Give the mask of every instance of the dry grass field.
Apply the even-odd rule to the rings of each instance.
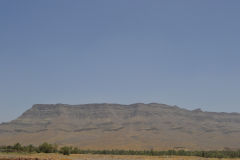
[[[59,154],[28,154],[10,153],[11,154],[4,153],[0,153],[0,160],[220,160],[217,158],[203,158],[199,157],[179,156],[145,156],[125,155],[101,155],[83,154],[76,154],[68,156],[66,156]],[[236,159],[223,159],[226,160],[240,160],[239,158],[234,158]]]

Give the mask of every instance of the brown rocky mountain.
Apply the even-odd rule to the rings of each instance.
[[[85,149],[134,149],[138,150],[143,149],[172,149],[176,148],[195,149],[205,149],[203,150],[230,148],[240,148],[240,114],[236,113],[224,113],[204,112],[199,109],[191,111],[174,106],[170,106],[163,104],[155,104],[157,103],[145,104],[140,103],[138,104],[125,105],[115,104],[96,104],[76,105],[54,104],[37,104],[23,114],[18,118],[8,123],[2,123],[0,126],[0,144],[12,144],[18,142],[25,144],[39,144],[44,142],[78,146]]]

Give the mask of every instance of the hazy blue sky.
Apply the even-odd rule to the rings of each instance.
[[[30,0],[0,0],[0,122],[13,119],[36,103],[66,103],[70,104],[93,103],[99,103],[103,102],[128,104],[138,102],[148,103],[153,102],[164,103],[190,109],[201,108],[208,111],[240,112],[240,0],[234,0],[142,0],[42,0],[36,1]]]

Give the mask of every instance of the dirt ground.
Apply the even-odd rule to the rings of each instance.
[[[125,155],[101,155],[83,154],[78,154],[74,155],[66,156],[59,154],[22,154],[14,153],[8,154],[4,153],[0,153],[0,160],[220,160],[217,158],[203,158],[199,157],[179,156],[145,156]],[[223,159],[226,160],[240,160],[240,159]]]

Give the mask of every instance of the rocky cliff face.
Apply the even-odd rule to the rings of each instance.
[[[191,111],[173,106],[153,103],[151,104],[143,104],[142,103],[129,105],[111,104],[90,104],[82,105],[48,104],[37,104],[25,112],[18,119],[0,125],[0,144],[10,144],[18,142],[25,144],[38,144],[45,142],[69,145],[73,145],[87,149],[173,149],[178,147],[190,149],[223,149],[224,147],[233,148],[240,148],[240,114],[234,113],[222,113],[204,112],[199,109]]]

